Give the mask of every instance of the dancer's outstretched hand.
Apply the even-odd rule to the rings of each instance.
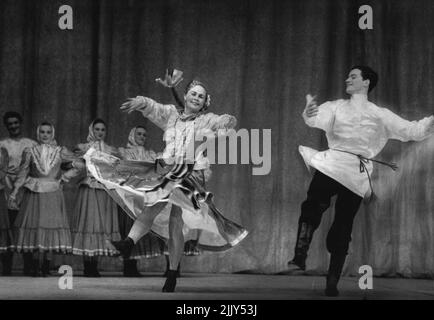
[[[120,109],[125,112],[130,113],[141,108],[143,108],[144,104],[145,101],[141,98],[137,97],[135,98],[128,98],[126,102],[125,102],[121,105]]]
[[[313,117],[317,115],[318,113],[318,108],[316,100],[315,101],[316,96],[312,96],[309,94],[307,94],[306,97],[306,104],[304,112],[309,117]]]
[[[166,69],[166,72],[164,80],[160,79],[162,78],[157,78],[155,81],[166,87],[171,88],[176,87],[183,79],[182,77],[183,73],[182,71],[175,69],[170,74],[168,69]]]

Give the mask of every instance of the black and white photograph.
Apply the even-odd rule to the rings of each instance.
[[[263,302],[278,301],[281,308],[287,300],[434,300],[434,0],[8,0],[0,0],[0,251],[0,301],[74,300],[147,301],[150,309],[154,300],[172,318],[257,318],[266,316]]]

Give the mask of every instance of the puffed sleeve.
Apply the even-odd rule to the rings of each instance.
[[[17,178],[14,184],[14,189],[12,193],[12,194],[16,195],[16,194],[20,188],[24,185],[28,176],[30,168],[30,163],[32,155],[31,154],[30,148],[25,148],[23,152],[22,158],[19,169],[17,174]]]
[[[143,116],[147,118],[156,125],[162,129],[166,130],[169,118],[174,114],[178,113],[174,105],[165,105],[157,102],[150,98],[145,97],[141,96],[134,98],[141,102],[141,107],[137,110],[141,112]]]
[[[235,128],[237,124],[237,120],[234,116],[226,114],[221,115],[217,115],[212,113],[207,113],[201,118],[201,122],[198,129],[199,129],[195,134],[208,135],[217,135],[222,136],[226,135],[228,130]]]
[[[0,157],[1,155],[0,164],[0,180],[3,181],[3,180],[7,174],[8,169],[9,157],[6,148],[2,147],[0,147]]]

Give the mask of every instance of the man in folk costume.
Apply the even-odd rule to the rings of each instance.
[[[6,201],[8,204],[8,216],[11,233],[16,218],[18,214],[19,208],[22,198],[23,193],[19,192],[15,201],[9,201],[9,196],[13,188],[14,182],[16,181],[24,149],[35,146],[37,143],[31,139],[22,137],[22,117],[18,112],[10,111],[5,113],[3,120],[10,137],[0,140],[0,147],[5,148],[7,151],[9,158],[8,170],[5,179],[5,191]],[[13,260],[13,252],[7,252],[2,255],[2,262],[3,266],[2,275],[11,275]],[[23,254],[24,268],[24,275],[31,275],[32,255],[27,253]],[[11,244],[13,242],[11,238],[10,240]]]
[[[377,85],[378,75],[368,66],[356,66],[351,69],[346,81],[346,92],[352,97],[347,100],[328,101],[318,107],[313,96],[307,95],[307,102],[303,115],[304,121],[308,126],[325,130],[329,149],[321,152],[301,145],[299,150],[306,164],[316,169],[307,194],[307,199],[302,203],[295,248],[294,259],[287,263],[290,269],[305,270],[307,254],[314,232],[320,224],[322,214],[329,208],[331,196],[337,195],[334,220],[327,236],[327,249],[331,254],[325,293],[328,296],[338,296],[337,285],[342,271],[350,241],[354,218],[364,197],[373,196],[371,177],[374,161],[384,165],[389,165],[373,159],[383,148],[389,139],[396,139],[402,141],[420,141],[430,136],[434,131],[434,117],[430,116],[419,121],[407,121],[387,109],[379,107],[368,100],[368,93]],[[397,168],[392,163],[391,168]]]

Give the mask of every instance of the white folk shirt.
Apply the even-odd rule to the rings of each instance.
[[[431,135],[428,130],[434,116],[425,118],[419,121],[408,121],[403,119],[387,109],[379,107],[368,101],[366,95],[356,94],[349,100],[339,100],[327,102],[319,106],[319,111],[317,115],[309,118],[304,112],[303,117],[307,125],[324,130],[326,134],[329,149],[321,152],[305,146],[299,146],[299,150],[307,166],[311,166],[340,183],[361,197],[368,197],[371,192],[367,173],[360,170],[360,159],[355,155],[335,150],[347,151],[368,158],[374,158],[383,148],[389,139],[395,139],[406,142],[411,140],[420,141]],[[365,166],[371,176],[373,167],[370,160]]]

